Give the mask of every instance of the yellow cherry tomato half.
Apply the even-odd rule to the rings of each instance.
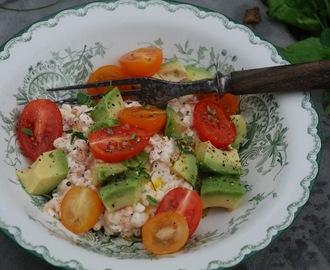
[[[176,212],[172,211],[167,211],[158,214],[149,219],[144,225],[142,229],[142,235],[143,243],[147,250],[151,253],[161,255],[166,254],[170,254],[179,251],[186,243],[188,239],[189,235],[189,229],[188,224],[184,216]]]
[[[132,77],[148,77],[154,75],[159,69],[163,61],[163,53],[161,49],[156,47],[148,47],[146,48],[141,48],[128,52],[121,56],[118,60],[120,66],[125,73]]]
[[[76,234],[81,234],[88,231],[94,226],[102,212],[103,208],[103,204],[97,192],[89,187],[81,186],[74,186],[66,193],[61,203],[61,214],[60,218],[62,223],[67,229]]]

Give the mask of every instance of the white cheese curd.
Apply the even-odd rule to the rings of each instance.
[[[172,160],[176,160],[179,156],[179,150],[177,146],[176,147],[176,143],[172,138],[164,137],[160,136],[159,134],[156,134],[150,138],[150,143],[153,147],[149,154],[151,164],[152,163],[156,161],[162,161],[166,163],[170,163],[172,158]]]
[[[125,108],[134,107],[142,106],[141,103],[140,103],[137,101],[127,101],[129,102],[124,102],[124,106]]]
[[[63,120],[64,130],[68,130],[73,129],[77,131],[86,132],[90,126],[94,125],[94,121],[86,112],[90,110],[89,106],[83,105],[77,106],[71,107],[71,106],[67,104],[63,104],[60,109],[62,116]]]
[[[100,219],[103,228],[106,235],[112,235],[119,234],[123,237],[131,236],[134,235],[138,236],[142,233],[140,228],[149,218],[148,214],[139,213],[142,215],[138,216],[139,212],[134,212],[133,206],[128,206],[111,213],[109,213],[106,209]],[[132,223],[132,218],[134,219]]]

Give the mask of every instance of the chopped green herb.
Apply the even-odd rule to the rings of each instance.
[[[147,195],[146,198],[149,204],[153,206],[158,206],[159,202],[153,197],[149,195]]]
[[[65,130],[64,132],[67,134],[72,134],[71,139],[71,144],[72,144],[75,138],[81,139],[87,141],[87,139],[84,134],[85,133],[75,131],[73,130]]]
[[[132,140],[136,139],[137,136],[136,133],[134,133],[132,134],[130,139]]]
[[[33,135],[34,137],[34,134],[32,130],[27,128],[22,128],[21,132],[22,130],[22,134],[23,133],[27,135],[32,137]]]
[[[174,133],[170,136],[176,141],[177,147],[178,147],[180,152],[185,154],[189,154],[193,153],[192,148],[193,139],[192,137],[187,135],[181,136],[180,134]]]
[[[81,105],[86,105],[90,107],[91,107],[95,106],[95,102],[87,95],[83,93],[79,92],[77,95],[78,104]]]

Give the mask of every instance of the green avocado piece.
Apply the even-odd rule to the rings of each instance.
[[[92,170],[93,174],[93,183],[96,185],[103,185],[108,182],[112,180],[113,178],[114,177],[128,170],[128,168],[121,163],[95,163],[93,166]]]
[[[201,169],[208,172],[213,173],[228,175],[242,175],[242,166],[239,157],[237,149],[225,150],[218,149],[212,145],[209,141],[204,142],[197,142],[195,149],[195,154],[199,165]]]
[[[25,189],[29,194],[34,195],[40,195],[47,194],[57,187],[62,180],[67,177],[68,171],[68,162],[66,157],[62,149],[59,148],[54,150],[46,152],[42,154],[36,159],[32,165],[27,168],[23,170],[16,170],[16,174]]]
[[[99,121],[94,123],[94,125],[89,128],[85,135],[87,137],[93,132],[100,129],[105,128],[117,126],[119,124],[119,120],[110,118],[105,118],[107,119],[99,120]]]
[[[209,176],[202,179],[201,193],[201,197],[203,204],[203,208],[216,207],[222,207],[227,209],[232,210],[236,209],[245,193],[245,189],[240,181],[239,177],[231,176],[221,176]]]
[[[193,66],[185,66],[186,71],[188,76],[188,81],[193,81],[205,79],[210,79],[214,78],[214,75],[208,71],[204,69],[195,67]]]
[[[181,82],[186,81],[188,80],[188,76],[185,68],[179,60],[175,59],[173,59],[161,65],[160,69],[158,71],[153,77],[168,81],[177,82]]]
[[[247,124],[243,117],[240,115],[231,115],[230,117],[235,125],[236,129],[236,137],[234,141],[231,145],[234,148],[239,149],[240,146],[246,141],[247,131]]]
[[[105,119],[109,119],[110,118],[115,120],[118,119],[119,113],[124,107],[124,103],[119,89],[116,87],[107,93],[97,104],[94,108],[91,113],[92,118],[97,122]]]
[[[186,128],[181,118],[175,111],[175,110],[169,107],[167,107],[166,110],[167,121],[166,122],[164,134],[165,136],[170,137],[173,135],[171,134],[180,134],[184,132]]]
[[[135,172],[127,172],[124,177],[119,178],[114,181],[109,182],[109,183],[100,189],[100,197],[107,210],[110,212],[113,212],[127,206],[134,205],[139,201],[145,183],[147,179],[143,174],[139,175]]]
[[[124,161],[122,163],[127,167],[131,169],[138,168],[136,167],[141,167],[146,164],[149,159],[149,154],[145,151],[143,151],[139,153],[139,154],[132,158]]]
[[[178,160],[174,163],[173,167],[173,171],[177,174],[183,178],[195,188],[196,186],[198,174],[198,169],[196,157],[192,154],[183,154],[185,153],[181,154]]]

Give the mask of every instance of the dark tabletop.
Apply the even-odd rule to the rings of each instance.
[[[328,179],[330,171],[329,161],[330,147],[330,120],[324,113],[321,106],[321,91],[315,91],[313,97],[319,114],[322,131],[322,159],[316,184],[309,199],[299,215],[289,228],[282,233],[280,237],[275,240],[266,248],[236,267],[236,269],[330,269],[330,184]],[[87,3],[93,1],[67,0],[0,0],[0,44],[4,43],[19,31],[45,16],[77,4]],[[260,0],[191,0],[182,2],[193,4],[208,8],[226,15],[242,22],[246,9],[260,7],[262,19],[261,23],[251,28],[256,32],[275,45],[285,47],[295,41],[284,26],[269,18],[265,13],[266,8]],[[48,270],[57,268],[41,261],[0,233],[0,269],[37,269]],[[17,11],[16,9],[25,9],[25,11]],[[47,5],[49,7],[38,8]]]

